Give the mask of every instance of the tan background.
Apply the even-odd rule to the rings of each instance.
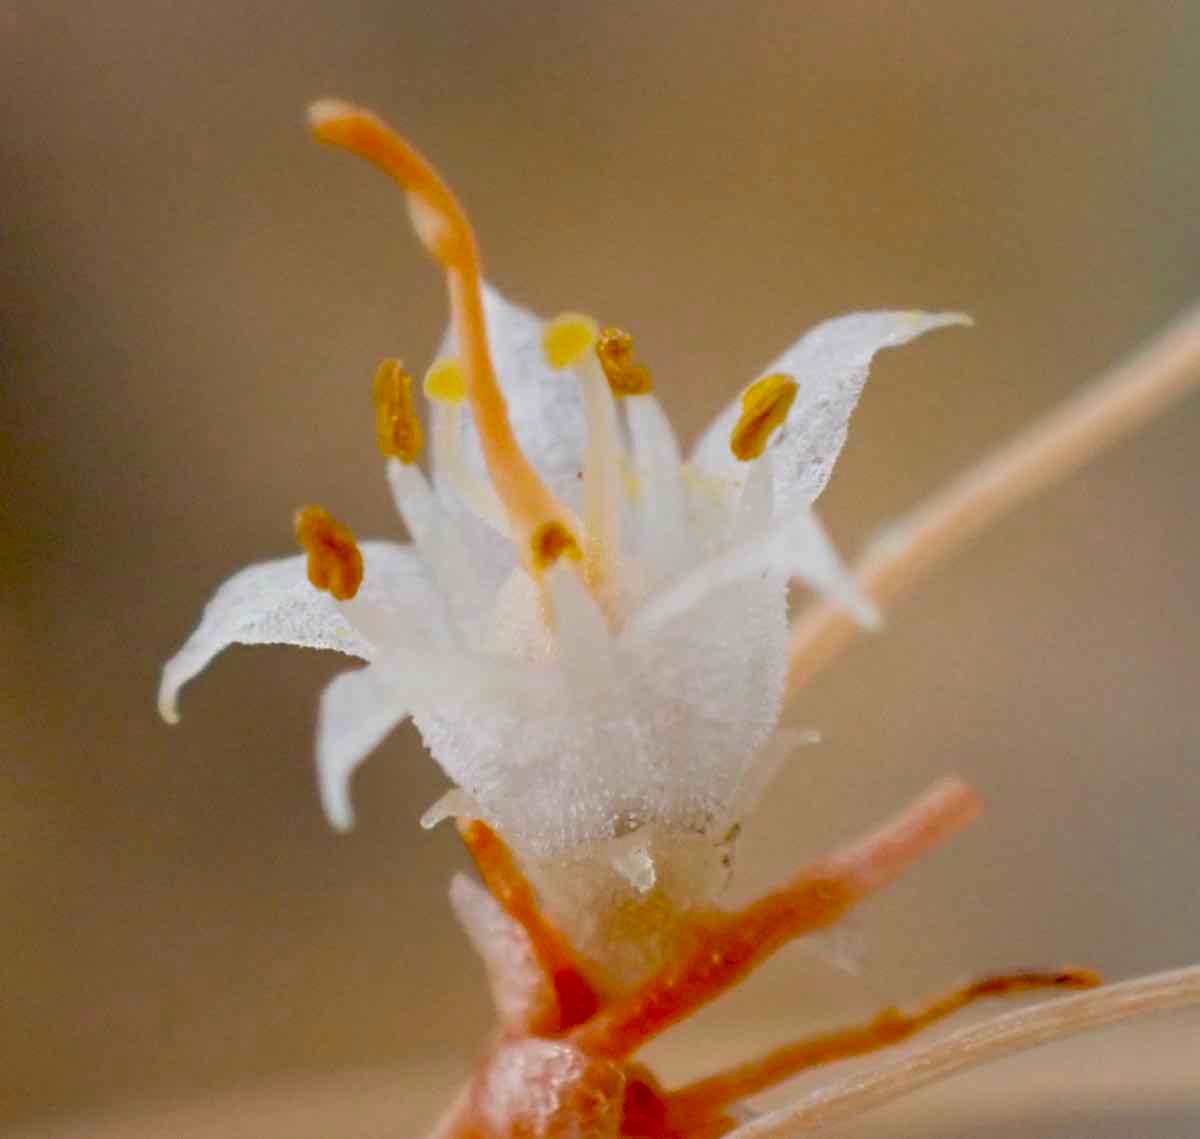
[[[341,839],[320,818],[309,758],[315,694],[339,662],[277,649],[233,652],[184,695],[182,727],[168,731],[153,715],[156,673],[220,578],[247,561],[288,551],[290,511],[315,498],[368,534],[395,532],[372,440],[366,382],[381,354],[426,360],[444,320],[440,284],[406,232],[402,204],[384,180],[307,142],[300,115],[309,97],[337,92],[378,106],[439,159],[475,215],[495,281],[542,311],[581,306],[635,331],[676,421],[692,436],[726,396],[810,322],[847,309],[883,305],[964,307],[979,324],[883,358],[823,509],[849,550],[925,491],[1079,385],[1200,295],[1200,6],[1186,3],[546,3],[169,4],[44,0],[0,8],[2,206],[4,779],[0,784],[0,1119],[14,1120],[396,1064],[437,1057],[439,1080],[465,1065],[487,1024],[482,981],[442,901],[449,872],[464,861],[449,832],[421,833],[415,820],[444,784],[407,729],[356,780],[360,827]],[[993,807],[984,824],[866,913],[864,975],[840,975],[803,950],[789,953],[744,993],[711,1009],[684,1042],[785,1036],[994,967],[1084,959],[1120,976],[1200,958],[1196,671],[1200,402],[1192,401],[982,541],[898,612],[887,634],[856,651],[802,695],[794,715],[827,739],[785,774],[744,844],[739,892],[761,886],[951,768],[977,783]],[[1183,1107],[1120,1133],[1194,1135],[1200,1106]],[[339,1134],[354,1135],[357,1098],[347,1090]]]

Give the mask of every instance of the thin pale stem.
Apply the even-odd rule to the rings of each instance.
[[[1072,398],[1053,413],[959,477],[885,532],[867,551],[856,572],[860,589],[882,607],[891,605],[938,562],[1006,512],[1075,469],[1094,454],[1136,428],[1200,383],[1200,306],[1158,336],[1131,359]],[[845,611],[820,602],[801,615],[793,626],[789,664],[789,686],[794,691],[843,650],[862,629]]]
[[[1161,973],[1039,1005],[955,1033],[923,1048],[878,1066],[867,1073],[832,1083],[788,1106],[761,1117],[732,1131],[726,1139],[785,1139],[823,1131],[941,1079],[1000,1058],[1045,1044],[1133,1019],[1146,1014],[1200,1005],[1200,965]]]

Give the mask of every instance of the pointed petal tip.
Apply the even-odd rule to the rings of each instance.
[[[161,681],[157,696],[157,710],[162,720],[168,725],[174,726],[180,722],[180,715],[178,705],[178,686],[172,683],[164,669],[164,675]]]
[[[324,773],[319,773],[319,790],[324,815],[331,828],[340,834],[345,834],[352,830],[355,824],[353,809],[349,799],[348,792],[344,781],[334,782],[328,779]]]

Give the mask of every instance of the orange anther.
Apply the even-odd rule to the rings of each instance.
[[[352,532],[320,506],[310,505],[299,510],[295,519],[295,533],[298,541],[308,555],[307,576],[312,585],[320,590],[327,591],[338,601],[350,600],[356,595],[363,578],[363,558]]]
[[[419,456],[423,445],[421,426],[415,410],[412,393],[412,379],[405,371],[399,360],[389,358],[381,362],[372,382],[372,398],[376,415],[376,439],[379,450],[386,457],[395,457],[407,465],[414,463]]]
[[[652,379],[650,371],[643,365],[633,362],[634,343],[631,335],[618,329],[610,328],[603,331],[596,344],[595,350],[614,396],[618,398],[649,393],[652,389]]]

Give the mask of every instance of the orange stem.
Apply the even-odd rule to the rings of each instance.
[[[459,833],[474,861],[485,884],[507,914],[520,924],[529,937],[536,958],[556,995],[558,1008],[547,1013],[530,1029],[536,1033],[551,1035],[569,1030],[589,1019],[600,1006],[599,997],[580,967],[577,955],[565,937],[541,912],[532,886],[518,867],[509,848],[490,826],[481,820],[466,820],[459,823]]]

